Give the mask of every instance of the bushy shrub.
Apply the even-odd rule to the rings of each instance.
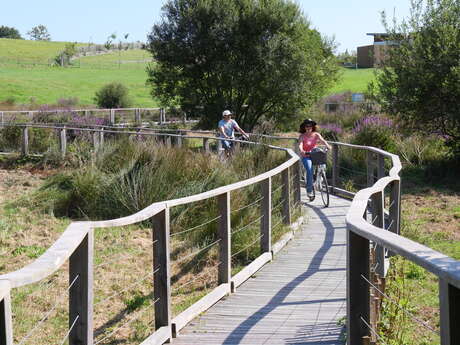
[[[352,143],[357,145],[372,146],[382,149],[389,152],[396,152],[396,146],[394,137],[393,120],[382,117],[374,116],[369,116],[361,119],[356,122],[352,132],[353,134]]]
[[[335,141],[339,141],[339,139],[343,132],[343,130],[341,126],[337,124],[331,123],[324,123],[326,124],[322,124],[319,126],[319,130],[321,134],[325,139],[326,140]]]
[[[97,105],[101,108],[126,108],[130,106],[131,102],[128,96],[128,89],[122,84],[117,82],[113,82],[105,85],[100,90],[96,92],[94,99]]]

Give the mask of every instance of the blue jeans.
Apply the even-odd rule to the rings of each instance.
[[[233,142],[224,140],[220,141],[222,142],[222,148],[226,149],[227,150],[231,149],[233,145]]]
[[[302,157],[302,162],[305,168],[306,172],[306,187],[307,193],[309,193],[313,191],[313,171],[312,162],[310,157]]]

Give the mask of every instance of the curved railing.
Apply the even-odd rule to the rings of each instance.
[[[16,271],[0,276],[0,343],[11,345],[13,336],[10,290],[45,279],[69,261],[69,344],[93,344],[93,286],[94,230],[98,228],[123,226],[151,220],[153,228],[154,264],[153,283],[155,332],[145,340],[141,344],[161,344],[171,338],[194,317],[231,292],[261,267],[272,259],[273,255],[285,244],[292,234],[287,234],[277,243],[272,245],[272,178],[281,173],[282,189],[282,220],[285,225],[291,225],[292,201],[297,205],[300,201],[300,176],[299,157],[291,150],[266,144],[271,149],[284,151],[287,155],[288,160],[271,170],[246,180],[187,197],[155,203],[136,213],[126,217],[104,221],[72,222],[56,242],[42,255],[30,264]],[[177,206],[205,200],[217,197],[219,213],[219,223],[218,228],[219,250],[218,286],[207,295],[172,319],[171,302],[170,224],[170,210]],[[261,255],[235,275],[231,275],[231,229],[230,218],[232,210],[230,200],[231,193],[256,183],[261,183],[261,202],[260,241]],[[222,139],[207,137],[187,137],[191,138],[201,138],[204,142]],[[244,141],[244,145],[262,145],[258,143]],[[179,136],[172,134],[160,134],[170,138]],[[156,135],[153,133],[142,133],[146,135]],[[238,139],[233,141],[241,143]]]

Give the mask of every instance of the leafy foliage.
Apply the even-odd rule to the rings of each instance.
[[[22,39],[22,38],[19,32],[16,28],[12,27],[4,26],[0,26],[0,38],[20,39]]]
[[[456,155],[460,158],[460,104],[458,100],[460,96],[460,2],[456,0],[448,0],[430,1],[416,0],[412,2],[411,15],[408,21],[404,21],[400,24],[395,23],[392,29],[387,23],[384,15],[384,23],[393,40],[398,42],[398,46],[389,50],[389,56],[371,89],[377,100],[381,103],[383,110],[401,119],[407,128],[419,130],[424,133],[436,133],[444,135],[448,144]]]
[[[94,100],[100,108],[128,108],[131,102],[128,96],[128,89],[121,83],[114,82],[104,85],[100,90],[96,92]]]
[[[42,25],[39,25],[34,27],[29,31],[27,33],[31,38],[31,39],[39,41],[50,41],[51,37],[46,26]]]
[[[314,103],[334,79],[338,69],[333,52],[333,43],[320,35],[302,14],[297,4],[282,0],[255,1],[251,0],[170,0],[163,6],[163,19],[161,23],[155,24],[148,38],[148,49],[152,54],[156,63],[148,68],[149,77],[148,81],[152,86],[152,95],[161,99],[164,104],[177,104],[191,115],[200,114],[202,125],[211,128],[215,126],[223,109],[231,109],[236,115],[236,120],[249,131],[262,120],[275,119],[279,125],[286,125],[298,115],[300,111]]]

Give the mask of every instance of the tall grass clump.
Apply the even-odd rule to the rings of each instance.
[[[394,136],[393,120],[378,116],[366,116],[356,122],[353,131],[352,143],[357,145],[372,146],[382,149],[389,152],[396,152],[396,146]]]

